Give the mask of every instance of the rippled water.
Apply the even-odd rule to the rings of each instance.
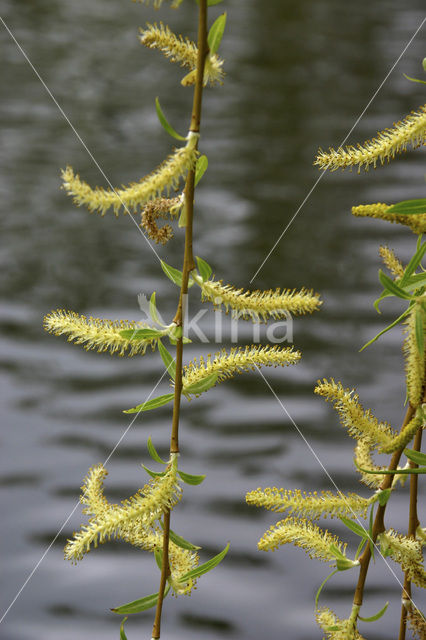
[[[322,179],[251,285],[256,287],[309,286],[321,292],[325,304],[321,313],[295,322],[294,341],[303,351],[302,363],[288,370],[264,370],[287,415],[258,374],[242,376],[184,407],[181,433],[182,463],[188,471],[208,474],[202,487],[186,488],[183,502],[173,514],[173,528],[205,548],[205,559],[231,541],[231,550],[220,568],[204,577],[192,598],[167,599],[162,637],[175,640],[224,637],[251,640],[262,638],[302,640],[320,637],[313,618],[313,596],[328,569],[287,546],[272,555],[256,551],[256,540],[278,516],[244,506],[245,491],[258,486],[274,485],[306,489],[332,488],[326,475],[295,428],[294,420],[341,490],[359,488],[352,466],[352,446],[329,407],[311,392],[317,378],[331,375],[358,389],[364,402],[397,427],[401,421],[404,399],[400,334],[396,331],[360,355],[357,349],[396,313],[389,304],[379,318],[371,305],[377,293],[378,244],[390,242],[404,259],[413,250],[414,235],[376,221],[351,219],[350,205],[420,196],[424,191],[424,151],[418,151],[386,168],[364,175],[331,173]],[[2,83],[0,142],[2,222],[1,337],[2,416],[0,486],[3,513],[0,537],[2,611],[6,609],[76,504],[82,479],[90,466],[106,458],[130,422],[120,411],[145,399],[163,371],[158,356],[127,360],[86,352],[42,331],[43,314],[58,307],[105,317],[139,319],[137,293],[156,291],[164,315],[173,315],[177,291],[165,281],[155,255],[128,217],[98,216],[76,209],[60,190],[59,169],[71,164],[89,182],[103,184],[98,170],[7,32],[1,27]],[[273,0],[262,2],[236,0],[228,3],[228,24],[223,46],[227,76],[223,88],[206,91],[202,148],[211,163],[199,191],[195,229],[196,253],[211,262],[217,275],[241,287],[247,285],[317,179],[312,160],[318,147],[340,144],[425,16],[422,0],[360,2]],[[1,15],[114,185],[138,179],[168,153],[170,141],[157,123],[153,103],[157,94],[174,127],[185,130],[191,97],[179,84],[180,72],[155,52],[144,51],[137,42],[137,27],[146,20],[167,20],[175,30],[194,36],[195,4],[186,0],[178,13],[159,12],[128,2],[92,0],[15,2],[3,0]],[[152,558],[123,545],[108,544],[74,568],[63,561],[63,542],[82,521],[77,509],[0,626],[0,637],[4,640],[118,638],[118,621],[108,608],[155,591],[159,580]],[[422,85],[409,84],[401,74],[420,75],[424,48],[423,28],[358,125],[351,140],[364,139],[425,101]],[[114,499],[125,497],[145,481],[139,462],[147,462],[145,443],[150,433],[161,453],[166,451],[171,413],[167,408],[140,418],[125,436],[109,463],[108,493]],[[399,584],[380,560],[368,583],[365,615],[372,615],[388,599],[399,600]],[[349,572],[335,578],[322,598],[344,616],[348,610],[355,576]],[[365,632],[371,640],[393,637],[399,606]],[[152,611],[127,623],[129,638],[150,637]],[[182,232],[158,254],[172,264],[180,264]],[[403,529],[407,517],[403,499],[395,496],[392,521]],[[250,340],[251,325],[240,328],[240,342]],[[195,343],[186,350],[188,360],[200,351]],[[203,325],[212,336],[214,316]]]

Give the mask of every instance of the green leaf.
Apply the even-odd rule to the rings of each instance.
[[[332,554],[336,558],[341,560],[346,558],[345,554],[341,552],[339,548],[336,545],[332,544],[329,546],[329,550]]]
[[[208,36],[208,43],[210,51],[210,55],[215,54],[218,50],[225,30],[227,14],[225,12],[218,17],[213,24],[209,31]]]
[[[151,470],[143,464],[141,465],[148,474],[153,478],[159,477],[163,477],[164,476],[166,472],[156,472]]]
[[[151,296],[149,305],[150,315],[153,321],[158,324],[160,325],[162,324],[158,315],[156,303],[156,292],[154,291]]]
[[[147,328],[145,329],[141,329],[135,330],[131,329],[125,330],[120,331],[120,335],[125,338],[131,340],[139,341],[146,340],[151,340],[160,337],[165,334],[162,330]]]
[[[414,82],[426,84],[426,81],[419,79],[410,77],[404,73],[403,72],[404,77],[408,80]]]
[[[176,363],[174,359],[170,353],[162,343],[163,342],[159,341],[158,346],[159,352],[164,364],[165,365],[170,376],[175,380],[176,376]]]
[[[203,176],[208,167],[208,159],[206,155],[201,155],[198,159],[196,163],[195,175],[194,182],[194,186],[196,187]]]
[[[158,549],[158,548],[154,550],[154,554],[157,565],[161,572],[162,569],[163,553],[162,549]]]
[[[402,286],[414,272],[421,262],[426,251],[426,242],[418,247],[415,253],[409,262],[404,272],[404,274],[399,284]]]
[[[164,272],[171,281],[175,284],[180,287],[182,286],[182,272],[167,264],[163,261],[161,261],[161,265]],[[192,287],[194,283],[194,279],[190,277],[188,281],[188,288]]]
[[[423,359],[424,351],[424,331],[423,314],[421,309],[417,308],[415,318],[415,332],[417,348],[420,355]]]
[[[404,448],[404,453],[408,459],[409,459],[413,462],[420,465],[426,465],[426,454],[418,451],[407,448],[405,450]]]
[[[169,135],[176,139],[181,141],[186,140],[186,138],[177,133],[174,128],[170,125],[165,116],[161,108],[158,97],[156,97],[155,102],[157,115],[161,125]]]
[[[120,640],[127,640],[127,637],[124,630],[124,625],[126,621],[129,618],[125,617],[122,621],[120,627]]]
[[[169,393],[147,401],[135,407],[128,410],[122,411],[125,413],[138,413],[144,411],[155,409],[164,405],[170,402],[174,397],[174,393]]]
[[[143,598],[133,601],[121,606],[111,609],[114,613],[121,614],[129,614],[138,613],[146,610],[156,605],[157,603],[159,592],[146,596]],[[167,586],[164,593],[164,597],[166,597],[170,589],[170,586]]]
[[[368,535],[368,533],[363,527],[349,519],[345,517],[341,516],[340,515],[340,519],[345,526],[357,535],[362,538],[366,538]]]
[[[381,610],[376,614],[370,617],[363,617],[359,615],[358,614],[358,618],[365,622],[371,622],[375,621],[379,619],[383,616],[387,609],[389,604],[389,602],[387,602]]]
[[[198,271],[202,278],[204,282],[209,279],[212,273],[212,269],[208,263],[200,257],[196,257]]]
[[[411,295],[407,293],[390,278],[380,269],[379,272],[379,278],[381,282],[385,289],[395,296],[400,298],[407,299],[411,299]]]
[[[360,350],[361,351],[362,351],[373,343],[380,337],[385,333],[390,330],[402,321],[409,313],[413,304],[410,303],[409,307],[392,323],[389,325],[363,346]]]
[[[193,485],[198,485],[202,483],[206,476],[207,475],[194,475],[186,473],[178,469],[178,473],[183,481],[188,484]]]
[[[185,582],[190,579],[197,578],[202,575],[210,571],[218,565],[223,559],[226,555],[229,549],[230,544],[228,543],[224,550],[215,556],[205,563],[193,569],[185,574],[179,578],[179,582]]]
[[[366,544],[367,540],[366,538],[362,539],[361,539],[355,555],[355,560],[357,560],[359,556],[360,556],[364,546]]]
[[[320,594],[327,581],[338,572],[338,569],[336,569],[325,578],[321,584],[316,594],[315,599],[315,610],[319,609],[318,608],[318,602]]]
[[[343,558],[345,559],[337,559],[336,562],[336,566],[338,571],[345,571],[353,568],[360,565],[358,561],[353,561],[348,558]]]
[[[207,376],[199,382],[196,382],[184,388],[183,390],[186,395],[188,393],[197,395],[202,393],[213,387],[216,382],[218,377],[218,373],[214,373]]]
[[[152,441],[151,436],[149,436],[147,443],[148,452],[153,460],[161,464],[166,464],[166,463],[159,455]]]
[[[378,501],[379,503],[382,507],[386,505],[392,492],[392,491],[391,487],[387,489],[383,490],[378,493]]]
[[[403,201],[392,206],[388,209],[386,213],[390,213],[400,215],[415,215],[422,214],[426,213],[426,199],[425,198],[421,199],[414,199]]]
[[[185,539],[181,536],[177,534],[171,529],[169,531],[169,537],[172,542],[178,546],[184,549],[189,550],[198,550],[202,548],[191,543]],[[163,524],[160,520],[161,527],[164,528]]]
[[[178,286],[181,287],[182,285],[182,272],[175,268],[168,265],[163,261],[161,261],[161,266],[164,272],[169,279]]]

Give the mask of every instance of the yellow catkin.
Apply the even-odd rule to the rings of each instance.
[[[65,558],[74,562],[81,559],[85,553],[89,552],[92,546],[96,548],[100,544],[112,538],[119,538],[131,523],[137,521],[142,531],[149,530],[153,523],[161,517],[164,509],[172,509],[181,496],[181,490],[177,482],[177,456],[173,455],[165,476],[154,478],[142,489],[128,499],[122,501],[120,505],[113,505],[90,519],[88,523],[82,526],[79,532],[74,533],[73,539],[69,540],[65,548]],[[89,504],[88,509],[93,508]]]
[[[190,385],[200,382],[212,374],[218,374],[217,383],[222,381],[244,371],[255,370],[256,366],[285,366],[297,363],[301,357],[301,353],[290,347],[252,345],[244,348],[238,347],[234,347],[228,352],[224,350],[217,352],[213,358],[209,354],[206,360],[201,356],[198,360],[194,359],[189,365],[185,366],[183,372],[183,393]]]
[[[354,455],[354,460],[359,467],[372,471],[378,471],[385,470],[387,467],[375,465],[372,458],[372,448],[370,444],[367,440],[359,439],[356,445]],[[375,489],[379,488],[383,481],[383,475],[376,475],[363,472],[357,469],[361,476],[361,481],[367,486]]]
[[[192,70],[182,81],[182,85],[186,86],[194,84],[196,72],[198,53],[198,48],[196,44],[188,39],[174,34],[169,28],[160,22],[159,26],[156,24],[147,24],[147,29],[140,29],[140,39],[141,43],[149,48],[154,48],[158,49],[172,62],[181,63],[179,64]],[[208,83],[213,84],[217,82],[221,83],[224,75],[222,68],[224,61],[215,54],[207,56],[204,72],[204,84]]]
[[[348,433],[353,437],[357,439],[361,439],[369,443],[372,448],[376,448],[380,451],[392,445],[393,440],[397,435],[391,428],[387,422],[380,422],[375,418],[370,410],[365,411],[359,401],[359,396],[352,390],[344,388],[341,383],[336,383],[332,378],[329,382],[325,379],[319,382],[314,392],[324,397],[328,401],[333,402],[335,408],[339,414],[342,425],[348,429]]]
[[[110,510],[118,505],[111,505],[106,498],[104,494],[104,480],[108,473],[104,466],[102,464],[98,464],[90,469],[82,487],[82,493],[80,497],[80,502],[84,505],[83,510],[83,514],[94,516],[99,516]]]
[[[335,556],[330,550],[330,545],[333,545],[339,549],[341,553],[345,552],[346,544],[339,540],[339,538],[328,531],[321,529],[307,520],[288,517],[272,526],[269,530],[267,530],[258,543],[259,550],[267,551],[274,550],[279,546],[284,544],[291,543],[301,548],[308,553],[311,558],[316,558],[326,562],[336,560]]]
[[[374,498],[366,499],[354,493],[336,495],[329,491],[307,493],[300,490],[287,490],[274,487],[263,489],[259,488],[246,494],[247,504],[265,508],[275,512],[283,512],[287,509],[288,513],[313,519],[328,516],[334,517],[345,516],[351,518],[366,517],[368,508]]]
[[[404,449],[413,438],[423,423],[423,417],[421,412],[417,410],[416,414],[401,431],[401,432],[392,439],[389,445],[380,448],[381,453],[392,453],[400,449]]]
[[[424,365],[426,354],[426,338],[425,341],[425,350],[422,356],[419,352],[416,337],[416,314],[419,310],[423,317],[423,324],[424,334],[426,331],[426,315],[422,310],[422,306],[415,304],[412,309],[404,324],[405,338],[403,348],[405,359],[406,380],[408,397],[411,405],[415,407],[421,402],[423,391],[423,387],[425,380],[425,365]]]
[[[393,223],[398,223],[410,227],[414,233],[419,234],[426,232],[426,214],[406,215],[400,215],[388,212],[391,206],[383,203],[374,203],[376,204],[360,205],[352,207],[352,214],[357,217],[370,217],[384,220]]]
[[[149,328],[148,324],[121,320],[114,321],[83,316],[71,311],[57,310],[45,316],[43,325],[45,330],[57,336],[62,335],[67,336],[68,341],[83,345],[86,350],[96,350],[100,352],[108,351],[113,354],[133,356],[137,354],[144,354],[149,345],[154,348],[158,339],[140,340],[130,340],[121,336],[120,332],[124,330],[132,330],[136,331],[140,329]]]
[[[384,264],[395,278],[401,278],[404,274],[404,268],[402,264],[395,254],[393,250],[385,246],[380,246],[379,253],[383,260]]]
[[[250,292],[243,289],[236,289],[230,285],[223,285],[222,281],[207,280],[203,282],[198,278],[197,282],[201,288],[203,300],[208,300],[214,303],[215,307],[220,308],[222,304],[227,312],[230,307],[234,317],[245,319],[249,318],[255,321],[287,317],[289,313],[296,315],[311,313],[319,309],[322,303],[318,294],[304,289],[300,291],[294,290],[271,290]]]
[[[92,188],[75,173],[71,167],[67,167],[62,173],[63,187],[67,194],[73,196],[73,200],[78,206],[85,205],[90,212],[98,212],[103,215],[112,207],[116,216],[122,206],[126,210],[135,210],[145,204],[150,200],[160,196],[164,191],[168,193],[178,186],[180,179],[186,176],[187,172],[194,167],[198,153],[195,147],[198,138],[195,134],[189,137],[186,146],[176,149],[157,169],[137,183],[132,183],[126,187],[114,190],[100,187]]]
[[[400,564],[410,581],[422,588],[426,588],[426,572],[423,566],[422,546],[419,540],[399,534],[391,529],[379,535],[379,537],[382,553],[386,553],[392,557],[394,561]]]
[[[348,619],[339,619],[327,606],[316,610],[316,619],[319,626],[326,634],[327,640],[365,640],[356,628],[356,618],[355,616]]]
[[[375,168],[378,163],[383,164],[394,158],[396,154],[406,151],[408,146],[416,147],[424,144],[426,137],[426,105],[422,105],[416,112],[412,112],[400,122],[395,123],[393,127],[380,132],[371,140],[365,141],[363,145],[341,147],[336,150],[331,148],[326,152],[320,149],[314,163],[321,169],[334,171],[340,168],[357,167],[359,172],[363,168],[368,169],[371,165]]]

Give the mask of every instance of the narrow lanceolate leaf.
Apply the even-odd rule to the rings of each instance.
[[[426,251],[426,242],[419,245],[415,253],[409,262],[405,270],[404,269],[404,274],[400,282],[401,286],[405,284],[409,278],[415,271],[421,262],[423,258]]]
[[[319,597],[323,589],[323,588],[329,579],[333,577],[338,571],[338,569],[336,569],[325,578],[317,591],[315,598],[315,610],[319,609],[318,608],[318,605]]]
[[[216,383],[218,378],[218,373],[213,373],[198,382],[195,382],[187,386],[185,386],[183,390],[185,394],[191,394],[198,395],[208,390],[213,387]]]
[[[141,465],[148,474],[149,475],[153,478],[159,477],[163,477],[166,473],[165,471],[161,472],[156,472],[151,470],[143,464]]]
[[[160,104],[159,99],[160,98],[156,97],[155,102],[157,115],[160,123],[168,134],[174,138],[180,140],[185,140],[186,138],[175,131],[175,129],[170,125],[165,116],[162,110]]]
[[[182,480],[186,483],[192,485],[198,485],[202,483],[206,476],[207,475],[195,475],[186,473],[178,469],[178,473]]]
[[[159,352],[169,374],[174,380],[176,376],[176,362],[161,341],[158,344]]]
[[[341,515],[340,519],[345,526],[357,535],[362,538],[364,538],[368,537],[368,532],[365,528],[358,524],[342,516]]]
[[[156,292],[154,291],[151,296],[149,304],[150,315],[153,321],[158,324],[160,325],[162,324],[159,317],[156,304]]]
[[[358,614],[358,618],[365,622],[371,622],[376,621],[382,617],[388,608],[389,602],[387,602],[381,610],[376,614],[370,617],[363,617],[359,615]]]
[[[162,549],[158,549],[158,548],[154,550],[154,554],[156,562],[157,565],[161,572],[162,568],[163,557],[163,553]]]
[[[409,77],[409,76],[404,73],[405,74],[403,74],[406,79],[412,82],[420,83],[425,84],[426,84],[426,81],[416,78]]]
[[[147,443],[147,445],[148,451],[153,460],[161,464],[165,464],[165,462],[159,455],[152,441],[151,437],[149,437]]]
[[[120,335],[124,338],[137,341],[140,340],[151,340],[155,338],[161,337],[163,335],[163,331],[156,329],[146,328],[148,329],[131,329],[120,331]]]
[[[138,413],[144,411],[155,409],[164,405],[170,402],[174,397],[174,393],[162,395],[155,398],[147,401],[133,408],[124,411],[124,413]]]
[[[409,306],[394,322],[393,322],[380,332],[373,338],[364,345],[360,350],[361,352],[376,341],[383,335],[390,330],[399,324],[405,318],[410,314],[411,308],[411,302]]]
[[[226,12],[216,19],[209,31],[208,38],[208,43],[211,55],[214,55],[218,51],[224,32],[226,24],[226,19],[227,15]]]
[[[426,199],[422,199],[414,199],[403,201],[399,203],[393,205],[388,209],[388,213],[396,214],[401,215],[407,215],[426,214]]]
[[[171,281],[179,287],[183,286],[182,285],[182,272],[175,268],[167,264],[163,261],[161,261],[161,265],[164,272]],[[190,276],[188,283],[188,287],[191,287],[194,283],[194,279]]]
[[[229,549],[230,544],[228,543],[224,550],[215,556],[205,563],[188,572],[179,578],[179,582],[184,582],[198,577],[210,571],[218,565],[223,559],[226,555]]]
[[[407,293],[400,287],[380,269],[379,272],[379,278],[381,282],[385,289],[395,296],[401,298],[410,300],[412,296]]]
[[[208,159],[206,155],[201,155],[198,159],[196,165],[194,182],[194,186],[196,187],[202,178],[204,174],[208,167]]]
[[[200,257],[196,257],[198,271],[201,276],[203,280],[203,282],[207,281],[210,277],[212,273],[212,269],[208,263]]]
[[[415,474],[419,475],[426,474],[426,467],[401,469],[391,470],[370,471],[370,470],[359,467],[355,461],[354,462],[355,466],[361,471],[368,474],[371,473],[383,475],[404,475]]]
[[[404,453],[408,459],[419,465],[426,465],[426,454],[415,450],[410,449],[406,448],[408,449],[404,449]]]
[[[387,503],[389,499],[392,492],[392,491],[391,487],[387,489],[383,490],[378,493],[378,501],[380,505],[381,506],[385,506]]]
[[[136,600],[115,608],[111,609],[114,613],[121,614],[128,614],[139,613],[155,606],[157,602],[158,598],[158,592],[137,600]],[[170,589],[169,585],[164,592],[164,597],[167,595]]]

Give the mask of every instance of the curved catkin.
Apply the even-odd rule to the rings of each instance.
[[[383,164],[388,162],[401,152],[406,151],[409,146],[414,148],[423,144],[426,139],[426,105],[422,105],[417,111],[410,114],[401,121],[394,124],[394,126],[378,133],[376,137],[356,146],[351,145],[344,148],[340,147],[336,150],[331,148],[326,152],[320,149],[314,163],[321,169],[334,171],[340,168],[357,167],[359,173],[362,167],[367,171],[371,164],[375,169],[378,163]]]
[[[359,467],[372,471],[381,471],[387,468],[385,467],[376,465],[372,458],[372,448],[370,442],[359,438],[356,445],[354,455],[354,460]],[[361,481],[367,486],[375,489],[379,488],[383,481],[383,475],[379,474],[363,473],[358,467],[357,470],[361,476]]]
[[[82,346],[87,350],[95,350],[99,352],[108,351],[112,354],[133,356],[137,354],[144,354],[148,346],[154,348],[158,340],[157,338],[142,340],[130,340],[121,336],[120,332],[124,330],[136,330],[150,327],[144,323],[121,320],[115,321],[83,316],[72,311],[56,310],[45,316],[43,325],[45,330],[57,336],[62,335],[67,336],[68,341]]]
[[[333,402],[335,408],[339,414],[342,425],[348,429],[348,433],[357,440],[361,439],[369,443],[372,448],[381,450],[391,446],[394,439],[397,435],[391,428],[387,422],[379,422],[375,417],[370,410],[365,411],[359,401],[359,397],[354,390],[345,389],[340,382],[336,383],[332,378],[329,382],[325,378],[323,381],[319,380],[314,392],[324,397],[328,401]]]
[[[420,354],[416,337],[416,315],[418,311],[422,314],[423,320],[423,331],[426,332],[426,315],[422,309],[421,305],[415,304],[405,322],[404,330],[406,335],[403,347],[403,351],[405,358],[406,381],[408,397],[411,405],[415,407],[421,402],[425,377],[426,340],[424,341],[425,345],[423,354]]]
[[[246,291],[242,289],[236,289],[230,285],[225,285],[220,281],[208,280],[203,282],[195,279],[201,288],[203,300],[208,300],[214,304],[216,308],[225,307],[227,313],[231,307],[233,317],[248,319],[255,321],[261,320],[265,321],[269,318],[277,319],[282,318],[287,318],[288,314],[301,315],[314,312],[320,308],[322,302],[317,294],[310,290],[284,290]]]
[[[401,224],[407,226],[416,234],[420,234],[426,232],[426,214],[406,215],[400,215],[388,212],[391,206],[384,203],[376,203],[372,204],[354,206],[351,211],[353,216],[360,217],[370,217],[384,220],[393,223]]]
[[[301,353],[290,347],[252,345],[244,348],[233,348],[228,352],[224,350],[217,352],[213,358],[210,354],[205,361],[202,355],[198,360],[194,359],[189,365],[184,366],[182,382],[183,384],[183,393],[190,386],[203,380],[213,374],[217,374],[217,382],[220,382],[237,374],[245,371],[254,370],[258,366],[284,366],[297,363],[301,357]]]
[[[259,488],[246,494],[246,504],[265,508],[274,512],[281,512],[288,511],[288,513],[313,519],[326,516],[334,517],[345,516],[351,518],[366,517],[368,508],[374,498],[366,499],[354,493],[336,495],[329,491],[307,493],[300,490],[288,490],[271,487],[263,490]]]
[[[402,569],[406,574],[409,580],[421,588],[426,588],[426,572],[423,565],[422,545],[419,541],[411,537],[402,535],[392,529],[387,530],[378,537],[383,554],[385,552],[392,557],[394,561],[400,564]]]
[[[267,530],[258,543],[259,550],[267,551],[274,550],[279,546],[284,544],[291,543],[303,549],[312,558],[316,558],[326,562],[332,561],[336,559],[335,555],[330,551],[330,545],[334,545],[343,555],[347,544],[340,541],[338,537],[325,530],[321,529],[307,520],[289,517],[284,520],[280,521]]]
[[[174,34],[169,28],[160,22],[159,26],[156,24],[147,24],[146,28],[140,30],[140,42],[148,48],[160,50],[166,58],[173,62],[179,63],[182,66],[192,70],[182,81],[183,86],[193,85],[195,81],[198,55],[198,48],[196,44],[188,39]],[[216,53],[207,57],[204,70],[204,84],[209,84],[222,83],[224,74],[222,67],[224,62]]]
[[[100,187],[93,188],[85,182],[69,167],[62,171],[63,189],[72,197],[75,204],[86,206],[90,212],[98,212],[104,215],[111,207],[116,215],[122,207],[127,213],[130,209],[134,211],[145,204],[150,200],[159,197],[165,190],[166,194],[178,186],[179,182],[195,165],[198,153],[196,149],[198,134],[189,135],[187,144],[183,147],[177,149],[155,170],[136,183],[131,183],[127,187],[115,189],[107,189]]]
[[[119,505],[111,505],[104,503],[102,509],[69,540],[65,548],[65,558],[73,562],[80,560],[91,548],[103,543],[112,538],[120,538],[129,526],[137,522],[141,532],[150,530],[154,522],[162,516],[164,509],[172,509],[181,497],[181,490],[177,482],[177,456],[173,455],[164,476],[151,479],[145,487]],[[98,495],[95,505],[89,503],[88,508],[93,512],[100,503]],[[82,500],[85,504],[88,499],[87,491]],[[85,484],[90,483],[90,478]]]

